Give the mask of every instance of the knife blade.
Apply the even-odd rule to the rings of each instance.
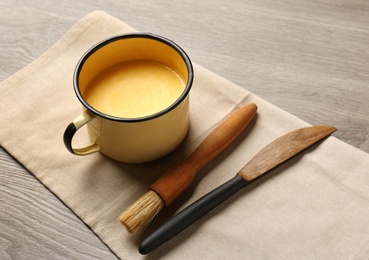
[[[284,135],[270,143],[261,150],[239,171],[235,177],[216,188],[193,203],[170,219],[146,238],[139,247],[140,254],[147,254],[154,250],[182,231],[235,193],[265,174],[290,159],[337,130],[335,127],[327,126],[313,126],[296,130]]]

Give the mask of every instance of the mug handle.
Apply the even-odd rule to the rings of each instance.
[[[69,124],[64,133],[63,139],[66,147],[69,152],[76,155],[87,155],[96,152],[98,152],[100,148],[96,143],[93,143],[85,147],[79,148],[73,148],[72,145],[72,141],[73,137],[78,130],[84,125],[91,121],[94,117],[86,110],[79,116]]]

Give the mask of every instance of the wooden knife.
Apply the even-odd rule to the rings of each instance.
[[[335,127],[325,126],[315,126],[299,129],[291,132],[275,140],[266,146],[260,151],[238,172],[236,176],[196,201],[192,204],[170,219],[145,239],[140,246],[138,251],[142,254],[147,254],[155,249],[182,231],[211,210],[241,189],[260,177],[306,149],[337,130]]]

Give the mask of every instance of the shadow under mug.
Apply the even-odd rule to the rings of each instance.
[[[73,80],[76,95],[83,106],[83,113],[69,124],[64,133],[64,143],[69,152],[76,155],[87,155],[98,151],[111,158],[120,161],[130,163],[140,163],[155,160],[173,151],[183,140],[188,132],[189,122],[189,94],[193,81],[193,68],[190,60],[186,53],[175,43],[161,36],[144,33],[131,33],[113,37],[105,40],[94,46],[83,55],[76,67]],[[102,71],[114,65],[130,60],[148,60],[162,64],[177,72],[185,82],[185,86],[183,92],[175,102],[163,110],[154,114],[137,118],[124,118],[102,113],[90,105],[83,96],[84,91],[90,82]],[[86,123],[89,135],[92,143],[86,147],[74,148],[72,144],[73,135]]]

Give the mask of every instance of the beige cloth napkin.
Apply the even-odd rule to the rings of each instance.
[[[81,111],[81,106],[74,94],[72,86],[72,77],[75,65],[83,53],[94,44],[107,37],[134,30],[117,19],[99,11],[92,13],[81,20],[57,43],[38,59],[0,84],[1,95],[0,144],[63,201],[122,259],[141,259],[137,249],[140,242],[151,231],[171,215],[214,188],[233,177],[251,157],[265,145],[279,136],[308,124],[205,69],[195,64],[195,80],[190,98],[191,129],[186,140],[175,152],[164,158],[151,163],[133,165],[116,162],[98,153],[85,157],[79,157],[69,154],[63,145],[62,136],[65,128]],[[175,238],[150,255],[154,259],[327,259],[363,259],[369,255],[369,155],[331,136],[318,146],[299,156],[259,181],[241,191]],[[169,208],[160,215],[145,232],[130,236],[117,220],[118,214],[147,191],[147,187],[167,169],[188,156],[210,131],[215,126],[236,108],[250,102],[255,102],[259,108],[257,118],[244,134],[222,154],[200,172],[194,186]]]

